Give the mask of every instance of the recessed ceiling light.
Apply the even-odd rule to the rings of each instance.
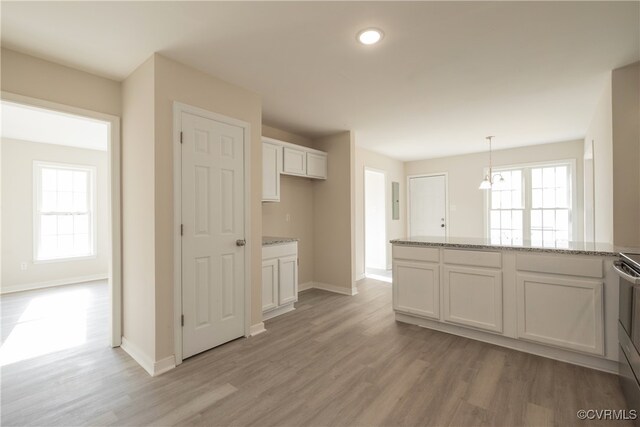
[[[357,34],[357,40],[361,43],[365,45],[372,45],[377,43],[382,40],[384,35],[382,31],[378,29],[374,28],[368,28],[361,31]]]

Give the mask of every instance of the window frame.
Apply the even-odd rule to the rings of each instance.
[[[559,159],[555,160],[505,165],[494,167],[492,171],[494,175],[504,171],[518,169],[522,170],[523,192],[524,207],[523,208],[523,247],[527,244],[531,245],[531,221],[532,201],[532,184],[531,169],[541,167],[548,167],[567,166],[569,174],[569,188],[568,186],[570,201],[568,204],[570,210],[569,215],[569,223],[570,221],[568,241],[571,242],[575,237],[579,235],[577,214],[578,204],[578,193],[576,171],[576,159]],[[484,201],[484,235],[485,239],[490,239],[491,235],[490,213],[491,207],[491,190],[485,190]],[[489,168],[485,167],[483,170],[485,176],[488,172]],[[548,247],[543,245],[540,247]]]
[[[97,189],[97,167],[92,165],[76,164],[33,160],[33,202],[32,206],[33,222],[32,233],[33,231],[33,264],[42,264],[77,261],[92,259],[97,258],[97,199],[96,195]],[[66,256],[58,258],[44,259],[39,259],[38,255],[40,244],[40,237],[41,229],[40,220],[41,214],[40,207],[42,199],[42,170],[47,167],[67,170],[88,172],[89,177],[88,190],[88,203],[90,219],[89,221],[90,229],[89,233],[91,253],[87,255],[75,256]]]

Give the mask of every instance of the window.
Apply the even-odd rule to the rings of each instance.
[[[35,208],[34,225],[34,257],[36,261],[46,261],[95,256],[95,249],[94,201],[95,175],[95,168],[90,166],[66,165],[38,162],[34,162],[34,204]]]
[[[494,173],[503,175],[504,183],[495,185],[489,192],[489,212],[488,227],[491,244],[522,245],[524,241],[530,241],[533,246],[550,247],[567,247],[573,233],[572,214],[572,175],[574,166],[572,160],[547,164],[498,169]]]

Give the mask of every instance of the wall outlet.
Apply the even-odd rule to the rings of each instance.
[[[288,212],[285,216],[285,220],[286,222],[290,222],[290,215]]]
[[[20,267],[20,269],[24,271],[25,270],[27,270],[28,266],[27,262],[21,262]]]

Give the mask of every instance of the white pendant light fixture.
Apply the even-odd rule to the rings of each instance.
[[[500,173],[493,175],[492,164],[492,139],[495,136],[487,136],[486,138],[489,143],[489,165],[488,174],[484,176],[484,180],[480,183],[479,188],[481,190],[487,190],[504,183],[504,179]]]

